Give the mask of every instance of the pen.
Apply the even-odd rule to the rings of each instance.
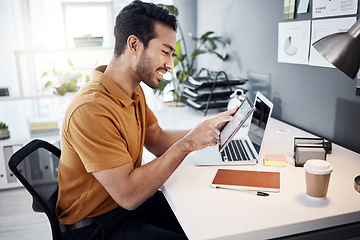
[[[233,190],[237,191],[244,192],[257,195],[258,196],[269,196],[269,194],[264,192],[258,191],[243,190],[239,189],[235,189],[223,187],[216,186],[217,189]]]

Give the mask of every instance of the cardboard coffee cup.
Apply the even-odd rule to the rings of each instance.
[[[311,159],[312,160],[307,160],[305,164],[304,165],[306,184],[306,191],[307,195],[308,195],[315,198],[325,198],[327,195],[328,188],[329,184],[330,176],[333,169],[329,162],[323,160]]]

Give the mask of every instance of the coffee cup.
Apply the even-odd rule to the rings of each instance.
[[[305,164],[304,165],[306,185],[306,191],[307,195],[316,198],[325,198],[327,195],[328,188],[329,184],[330,176],[333,170],[333,169],[329,162],[325,161],[326,160],[310,159],[312,160],[307,160]]]

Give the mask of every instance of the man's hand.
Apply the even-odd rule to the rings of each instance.
[[[236,112],[238,109],[238,107],[236,107],[234,108],[224,112],[221,113],[217,116],[233,116]],[[216,128],[221,131],[223,127],[224,127],[227,122],[226,120],[226,122],[222,122],[217,125]]]
[[[232,120],[232,115],[236,112],[237,108],[235,108],[221,113],[214,118],[206,120],[200,124],[186,135],[183,140],[188,141],[189,145],[190,145],[191,151],[197,151],[209,146],[215,146],[219,139],[220,131],[228,121]]]

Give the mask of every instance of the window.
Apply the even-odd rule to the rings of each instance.
[[[132,0],[63,1],[59,0],[5,0],[0,2],[0,29],[2,33],[0,49],[0,63],[3,71],[0,80],[0,88],[8,88],[10,96],[0,98],[0,120],[8,123],[12,136],[17,136],[16,132],[23,132],[27,127],[28,120],[35,118],[58,118],[60,122],[70,98],[55,98],[51,89],[44,89],[44,85],[49,81],[53,71],[60,72],[81,72],[83,77],[91,75],[92,69],[96,66],[108,63],[112,56],[114,41],[113,30],[116,14]],[[75,38],[82,40],[93,37],[94,42],[84,41],[82,47],[75,44]],[[158,3],[172,4],[172,0],[158,1],[151,2]],[[84,82],[84,78],[80,82]]]
[[[114,18],[115,20],[113,2],[63,2],[61,3],[63,16],[64,26],[64,31],[65,43],[66,47],[75,47],[74,39],[85,38],[103,38],[103,42],[98,42],[105,46],[113,46],[113,28],[109,28],[106,26],[113,26]],[[97,42],[93,43],[96,44]]]

